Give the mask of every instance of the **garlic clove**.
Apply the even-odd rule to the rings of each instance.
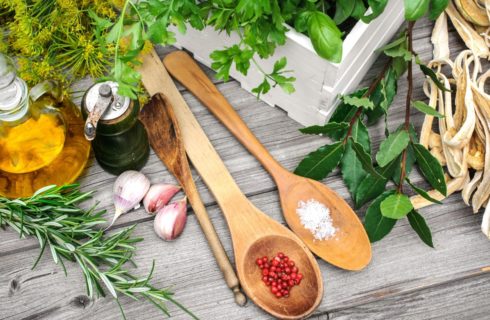
[[[125,213],[136,207],[137,207],[148,191],[150,187],[150,181],[145,175],[137,171],[130,170],[124,172],[120,175],[119,175],[114,184],[113,191],[113,200],[115,208],[115,213],[112,221],[108,228],[111,227],[120,215]]]
[[[155,213],[168,204],[172,197],[180,190],[179,186],[167,184],[155,184],[150,187],[146,195],[143,200],[143,204],[147,213],[151,214]]]
[[[166,241],[171,241],[176,239],[182,232],[185,226],[187,218],[187,200],[184,196],[184,198],[168,205],[159,210],[155,218],[154,223],[154,229],[156,234],[161,238]]]

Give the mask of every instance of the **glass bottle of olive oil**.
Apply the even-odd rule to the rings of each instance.
[[[73,182],[81,172],[87,161],[90,148],[89,144],[83,139],[83,122],[80,115],[75,106],[68,101],[62,101],[59,89],[53,82],[45,82],[33,88],[30,93],[25,82],[16,76],[16,71],[13,62],[9,57],[0,54],[0,195],[11,197],[24,197],[32,195],[37,189],[50,184],[63,184]]]

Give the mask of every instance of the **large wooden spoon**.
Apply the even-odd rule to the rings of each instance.
[[[180,127],[186,151],[191,161],[215,197],[227,221],[233,242],[236,267],[242,287],[251,300],[266,311],[276,317],[283,319],[300,319],[307,316],[317,308],[323,296],[323,286],[322,277],[316,259],[300,239],[288,229],[260,211],[244,196],[226,168],[176,87],[159,59],[155,51],[143,57],[143,63],[140,69],[145,87],[151,95],[163,91],[172,106]],[[262,281],[262,273],[255,263],[257,257],[267,256],[271,257],[279,252],[284,252],[295,261],[299,269],[304,275],[303,281],[292,289],[288,298],[277,299]]]
[[[371,260],[371,247],[369,239],[363,226],[358,217],[348,204],[335,192],[323,184],[319,182],[292,174],[277,162],[253,134],[233,108],[190,56],[182,51],[176,51],[164,57],[164,64],[170,74],[180,82],[200,100],[234,135],[261,163],[272,176],[277,184],[284,216],[289,226],[306,244],[313,252],[326,261],[341,268],[349,270],[359,270],[365,267]],[[334,237],[320,241],[315,239],[310,231],[304,228],[296,211],[299,201],[307,201],[311,199],[317,200],[329,208],[333,223],[337,231]]]

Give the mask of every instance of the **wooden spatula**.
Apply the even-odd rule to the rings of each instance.
[[[143,108],[139,116],[148,134],[149,140],[153,150],[179,182],[183,188],[196,215],[205,236],[225,279],[228,286],[234,293],[236,303],[241,306],[245,305],[246,299],[244,295],[240,292],[238,279],[215,230],[210,220],[193,179],[184,148],[180,130],[172,108],[169,105],[163,94],[157,93],[152,97],[150,102]]]

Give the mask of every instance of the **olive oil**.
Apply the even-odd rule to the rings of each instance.
[[[65,129],[64,124],[59,114],[55,113],[40,114],[38,119],[31,118],[16,126],[12,127],[6,126],[0,127],[0,170],[12,173],[25,173],[35,171],[48,165],[58,156],[63,148],[65,140]]]
[[[13,62],[7,57],[0,53],[0,195],[11,198],[28,197],[41,187],[54,184],[59,185],[72,183],[78,178],[86,164],[90,153],[90,145],[83,136],[83,120],[79,111],[69,100],[63,100],[58,86],[53,82],[48,81],[40,84],[31,89],[30,94],[24,81],[16,76]]]

